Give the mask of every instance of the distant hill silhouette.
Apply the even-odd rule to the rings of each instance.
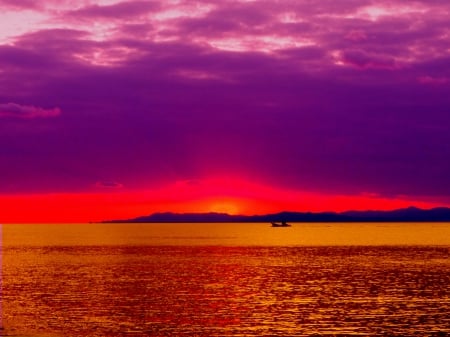
[[[173,213],[169,212],[163,213],[156,213],[131,219],[121,220],[110,220],[104,222],[113,223],[161,223],[178,222],[182,223],[199,222],[211,222],[215,223],[234,222],[269,222],[276,221],[299,222],[450,222],[450,208],[441,207],[425,210],[414,207],[388,211],[348,211],[339,213],[333,212],[323,212],[319,213],[303,212],[282,212],[273,214],[259,215],[231,215],[223,213]]]

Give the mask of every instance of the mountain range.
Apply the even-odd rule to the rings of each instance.
[[[329,212],[311,213],[313,212],[283,212],[271,214],[259,215],[231,215],[224,213],[173,213],[169,212],[161,213],[156,213],[131,219],[121,220],[109,220],[103,222],[112,223],[159,223],[178,222],[183,223],[206,222],[218,223],[235,222],[273,222],[277,221],[298,222],[450,222],[450,208],[442,207],[424,210],[414,207],[387,211],[363,211]]]

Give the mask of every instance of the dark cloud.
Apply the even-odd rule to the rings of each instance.
[[[354,51],[346,51],[342,56],[341,61],[348,64],[361,68],[370,68],[389,69],[393,69],[396,67],[396,63],[394,59],[390,59],[386,57],[374,55],[370,55],[361,51],[356,50]]]

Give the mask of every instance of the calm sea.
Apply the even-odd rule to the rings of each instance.
[[[295,224],[289,228],[272,228],[267,224],[102,224],[68,225],[2,225],[2,290],[1,297],[2,325],[0,336],[111,337],[132,336],[450,336],[450,224]]]

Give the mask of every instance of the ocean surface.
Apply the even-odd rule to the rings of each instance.
[[[450,336],[450,223],[416,224],[373,224],[295,224],[288,228],[271,228],[269,224],[94,224],[72,225],[1,225],[2,240],[1,321],[0,336],[105,337],[142,336]]]

